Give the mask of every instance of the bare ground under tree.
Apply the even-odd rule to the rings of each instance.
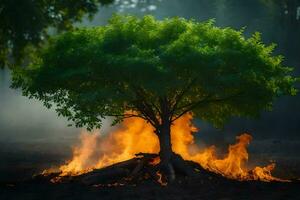
[[[158,181],[158,177],[156,173],[159,169],[159,165],[152,165],[148,163],[157,155],[149,154],[140,154],[135,158],[102,169],[94,170],[88,173],[78,176],[72,177],[64,177],[59,183],[51,184],[50,179],[58,175],[54,174],[47,176],[38,176],[29,180],[16,183],[2,183],[0,186],[0,199],[28,199],[32,200],[37,199],[98,199],[129,199],[133,200],[138,199],[170,199],[174,200],[185,199],[245,199],[300,199],[299,181],[288,183],[273,182],[269,183],[257,181],[242,181],[231,180],[205,170],[195,163],[187,161],[181,162],[180,157],[177,157],[179,164],[173,166],[188,166],[197,172],[192,175],[187,175],[186,172],[175,167],[176,171],[176,181],[163,186]]]

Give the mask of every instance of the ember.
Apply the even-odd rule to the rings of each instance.
[[[158,183],[162,185],[162,186],[166,186],[167,184],[167,182],[163,181],[163,177],[161,173],[158,171],[157,170],[156,174],[158,177]]]

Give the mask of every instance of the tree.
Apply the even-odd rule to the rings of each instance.
[[[115,116],[115,124],[126,118],[137,117],[144,119],[153,126],[160,143],[160,150],[161,166],[168,175],[173,171],[172,159],[173,155],[170,139],[170,128],[173,122],[190,111],[197,117],[220,127],[233,116],[257,117],[262,110],[271,110],[273,100],[277,97],[283,95],[296,95],[296,90],[293,85],[297,79],[289,75],[292,69],[281,65],[282,57],[272,55],[273,45],[267,46],[262,43],[258,32],[249,38],[243,37],[242,31],[215,27],[211,21],[201,23],[181,18],[173,18],[159,21],[150,16],[146,16],[140,19],[132,16],[114,16],[105,27],[86,28],[66,33],[52,39],[28,69],[19,69],[14,73],[13,87],[22,88],[24,95],[42,100],[48,108],[55,103],[57,113],[75,122],[76,126],[86,126],[90,129],[101,127],[101,122],[105,116]]]
[[[74,22],[80,21],[85,14],[88,14],[90,17],[97,12],[99,4],[107,4],[113,2],[113,0],[71,0],[65,1],[45,0],[41,1],[33,0],[0,0],[0,16],[1,20],[0,27],[0,67],[2,67],[6,64],[8,64],[9,56],[11,57],[10,60],[14,59],[14,61],[19,62],[27,51],[25,51],[28,45],[38,45],[44,38],[48,37],[49,32],[47,28],[52,27],[57,28],[60,30],[71,29]]]

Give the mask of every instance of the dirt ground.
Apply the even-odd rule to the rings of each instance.
[[[91,200],[95,199],[108,200],[161,200],[207,200],[231,200],[235,199],[240,200],[290,200],[288,199],[295,200],[300,199],[300,183],[271,183],[255,182],[251,181],[247,182],[242,182],[227,180],[217,181],[213,178],[210,180],[203,180],[197,177],[179,182],[163,187],[154,182],[145,182],[137,185],[133,185],[114,187],[105,187],[87,186],[76,183],[53,184],[48,182],[38,181],[21,182],[14,184],[2,184],[0,187],[0,200],[55,200],[59,199],[70,200]]]
[[[42,180],[31,179],[31,176],[42,169],[46,169],[50,165],[57,165],[57,162],[63,162],[66,158],[55,153],[51,154],[45,154],[42,152],[29,154],[28,152],[18,153],[21,151],[1,151],[0,156],[1,160],[0,165],[0,200],[90,200],[98,199],[105,200],[193,200],[234,200],[300,200],[300,180],[290,183],[268,183],[252,181],[244,182],[235,181],[217,177],[212,174],[186,179],[181,179],[173,184],[163,187],[153,181],[148,181],[134,185],[129,185],[117,187],[103,187],[87,186],[76,182],[72,182],[57,184],[53,184],[48,181]],[[300,168],[299,162],[293,159],[289,162],[285,160],[277,165],[282,172],[291,172],[296,171],[290,175],[298,177]]]

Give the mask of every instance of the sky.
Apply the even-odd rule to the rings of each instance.
[[[68,127],[66,119],[57,116],[53,109],[46,109],[39,101],[22,96],[20,90],[14,90],[9,88],[10,82],[9,70],[0,70],[0,144],[11,144],[18,145],[35,143],[51,145],[52,144],[59,144],[68,147],[73,144],[81,130],[77,128]],[[169,17],[178,16],[203,21],[214,17],[217,25],[225,27],[230,26],[240,29],[247,26],[245,33],[247,35],[256,31],[264,32],[263,37],[264,41],[270,42],[280,37],[270,27],[277,27],[276,24],[272,26],[269,24],[264,27],[264,23],[258,23],[258,16],[263,15],[263,10],[258,10],[250,9],[253,5],[246,0],[244,4],[239,5],[239,9],[234,9],[232,13],[225,12],[222,4],[214,5],[209,1],[185,0],[167,0],[155,1],[151,4],[127,8],[117,5],[100,8],[99,12],[91,22],[86,19],[77,24],[78,27],[105,25],[114,12],[118,12],[123,14],[130,13],[138,15],[152,14],[159,19]],[[300,141],[300,136],[299,132],[300,128],[299,122],[300,116],[300,101],[299,95],[296,97],[284,97],[276,101],[273,112],[267,113],[262,113],[261,118],[256,120],[244,119],[234,119],[221,130],[216,130],[208,124],[196,119],[195,122],[200,129],[199,138],[210,144],[234,141],[235,136],[244,132],[248,132],[252,134],[257,142],[262,141],[283,142],[290,145],[291,142]],[[298,73],[300,67],[299,62],[296,58],[287,55],[286,64],[295,66]],[[106,120],[102,132],[104,133],[110,130],[110,121]],[[285,50],[279,46],[279,49]],[[296,145],[295,149],[300,147]]]

